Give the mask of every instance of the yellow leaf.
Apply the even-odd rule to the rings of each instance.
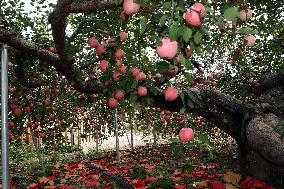
[[[47,177],[44,176],[40,178],[39,182],[43,184],[47,183],[49,181]]]
[[[59,169],[61,164],[59,161],[55,164],[54,168]]]
[[[224,174],[224,179],[225,183],[229,183],[234,185],[237,186],[238,186],[238,184],[240,180],[241,176],[238,174],[232,172],[228,172]]]
[[[207,188],[208,186],[208,181],[206,180],[207,181],[203,181],[196,183],[196,188]]]
[[[225,189],[238,189],[240,188],[236,186],[231,184],[225,184]]]

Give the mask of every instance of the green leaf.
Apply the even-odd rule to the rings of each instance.
[[[170,27],[169,32],[169,36],[172,41],[176,41],[179,35],[179,27],[176,25],[174,24]]]
[[[145,31],[147,27],[147,18],[146,17],[142,17],[140,21],[140,34],[143,34]]]
[[[186,42],[190,41],[189,40],[192,36],[192,29],[189,28],[185,26],[182,28],[182,32],[183,40]]]
[[[205,6],[204,7],[207,13],[208,12],[210,13],[214,11],[210,8],[211,7]]]
[[[186,109],[187,108],[184,107],[180,108],[180,113],[185,113]]]
[[[284,132],[280,135],[280,139],[284,140]]]
[[[182,65],[184,65],[187,70],[192,70],[193,68],[193,66],[190,59],[186,59],[188,60],[184,59],[184,61],[182,58],[181,61]]]
[[[183,54],[180,54],[179,57],[182,65],[186,65],[185,64],[186,59],[184,58]]]
[[[168,9],[170,9],[172,5],[171,6],[171,1],[167,1],[163,4],[163,8]]]
[[[188,94],[190,98],[191,101],[195,102],[197,98],[193,92],[189,92]]]
[[[188,163],[188,164],[183,165],[183,167],[181,167],[189,172],[187,173],[193,173],[194,169],[194,168],[193,164]]]
[[[194,108],[194,105],[192,101],[188,100],[188,105],[191,109]]]
[[[186,10],[186,9],[183,4],[182,5],[178,5],[176,8],[176,12],[177,11],[185,12]]]
[[[253,29],[249,27],[242,27],[244,28],[239,28],[238,31],[239,33],[244,34],[258,34],[259,33],[258,30]]]
[[[239,7],[229,7],[231,8],[227,8],[224,12],[224,16],[226,20],[231,21],[236,21],[238,19],[240,12],[238,8]]]
[[[157,62],[157,71],[160,73],[164,72],[168,70],[170,66],[168,62],[164,61],[159,61],[161,62]]]
[[[194,35],[194,43],[196,44],[200,44],[202,40],[203,34],[201,32],[197,31]]]
[[[123,2],[123,0],[115,0],[115,4],[118,5],[122,4]]]
[[[167,15],[163,15],[160,19],[159,24],[160,27],[164,26],[168,18],[168,16]]]
[[[179,96],[180,96],[183,102],[184,102],[184,92],[181,92]]]
[[[185,73],[185,75],[184,75],[186,79],[186,81],[189,83],[187,84],[192,84],[193,83],[193,79],[191,74],[189,73]]]
[[[200,134],[199,133],[198,138],[200,141],[208,146],[212,147],[213,146],[209,139],[207,135]]]

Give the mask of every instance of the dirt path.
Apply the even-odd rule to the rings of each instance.
[[[139,146],[143,146],[148,143],[153,143],[154,141],[153,136],[148,136],[144,137],[142,133],[137,133],[133,135],[134,145],[134,147]],[[114,137],[110,137],[106,140],[103,140],[101,144],[99,146],[99,150],[104,150],[115,149],[116,143],[116,138]],[[120,149],[129,149],[130,147],[130,133],[127,133],[120,137],[119,138],[120,145]],[[94,149],[95,151],[96,146],[96,142],[94,141],[90,141],[92,142],[87,142],[81,143],[82,149],[83,147],[83,152],[86,153],[90,150]],[[159,139],[158,142],[161,143],[165,143],[166,141],[162,139]]]

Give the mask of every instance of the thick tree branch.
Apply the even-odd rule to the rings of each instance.
[[[14,32],[11,32],[4,29],[0,28],[0,41],[5,44],[14,48],[22,52],[25,52],[25,54],[38,58],[50,64],[50,65],[54,65],[54,66],[60,62],[58,61],[60,61],[58,56],[52,53],[45,49],[40,48],[39,45],[36,44],[18,37]]]
[[[221,92],[211,90],[203,89],[189,89],[184,95],[184,101],[180,96],[176,101],[170,102],[166,102],[163,94],[156,95],[152,93],[150,96],[154,99],[156,106],[171,110],[172,111],[179,111],[181,107],[185,107],[187,112],[191,112],[200,115],[204,117],[237,140],[237,142],[241,142],[241,126],[244,115],[248,110],[243,106],[237,100],[230,96],[222,94]],[[188,105],[188,101],[192,99],[189,97],[188,92],[194,93],[197,97],[196,101],[193,108]]]
[[[72,2],[72,0],[59,0],[54,10],[49,16],[49,21],[51,25],[52,29],[52,33],[56,49],[57,49],[61,61],[60,65],[56,67],[57,71],[61,73],[64,73],[65,76],[69,77],[72,75],[73,71],[73,62],[72,57],[69,57],[67,53],[66,44],[66,32],[65,32],[67,25],[67,18],[69,14],[69,9]]]
[[[70,13],[81,13],[101,11],[109,9],[112,9],[118,7],[114,0],[91,0],[81,3],[72,3],[70,7]]]
[[[271,73],[262,75],[261,79],[260,80],[261,92],[262,94],[268,90],[274,88],[281,86],[284,86],[284,70],[281,71],[277,73]]]

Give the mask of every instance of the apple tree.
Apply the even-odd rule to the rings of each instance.
[[[196,2],[192,0],[89,0],[83,1],[59,0],[54,4],[48,1],[30,1],[31,12],[27,12],[24,8],[29,3],[18,0],[9,0],[1,3],[0,22],[0,42],[9,46],[10,66],[10,114],[13,123],[19,125],[28,124],[36,129],[41,125],[55,123],[55,127],[51,127],[48,132],[60,139],[60,133],[76,122],[76,107],[80,106],[87,111],[96,111],[96,104],[103,104],[110,109],[123,108],[130,104],[139,103],[146,107],[154,107],[173,112],[192,113],[203,117],[234,138],[238,145],[241,169],[241,174],[251,176],[269,183],[283,182],[284,174],[284,144],[283,140],[284,92],[284,63],[283,56],[284,42],[283,1],[279,0],[258,1],[254,0],[234,0],[222,1],[216,0]],[[109,118],[106,110],[104,119]],[[90,118],[93,112],[85,116]],[[20,126],[17,132],[23,132]],[[33,120],[32,124],[26,120]]]

